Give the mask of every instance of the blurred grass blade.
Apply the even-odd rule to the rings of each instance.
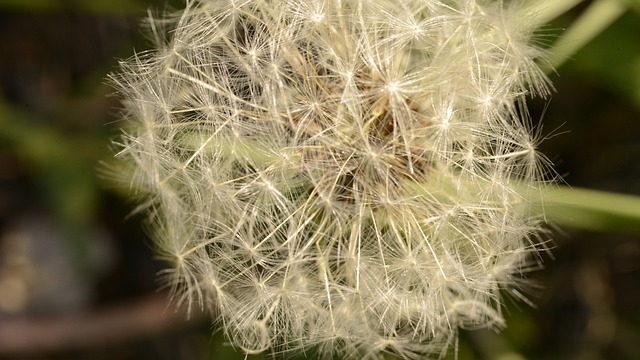
[[[558,40],[549,51],[550,53],[547,64],[553,69],[557,69],[581,48],[607,28],[611,24],[617,20],[629,7],[621,0],[595,0],[589,7],[569,28]]]
[[[585,0],[535,0],[526,5],[526,12],[532,14],[536,24],[545,24],[561,15]]]
[[[582,188],[572,188],[565,186],[560,186],[548,192],[543,205],[545,215],[548,220],[559,225],[592,230],[615,232],[629,232],[640,233],[640,196],[608,192]]]

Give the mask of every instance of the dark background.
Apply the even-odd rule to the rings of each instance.
[[[229,348],[219,334],[214,337],[209,317],[196,311],[187,322],[185,313],[172,307],[155,275],[164,266],[155,260],[140,217],[129,215],[134,206],[122,190],[112,185],[103,170],[113,157],[110,141],[118,135],[118,100],[104,78],[117,69],[117,61],[149,46],[138,26],[148,7],[163,10],[165,1],[135,0],[0,0],[0,359],[244,359]],[[507,329],[501,336],[487,331],[462,332],[458,359],[493,359],[507,355],[529,359],[640,359],[640,236],[614,227],[598,232],[564,228],[554,230],[553,258],[546,257],[546,268],[531,275],[532,285],[528,293],[535,306],[506,301]],[[557,90],[551,99],[530,101],[531,116],[544,122],[542,149],[569,185],[640,195],[640,21],[640,12],[631,10],[551,76]],[[586,3],[544,29],[545,42],[579,15]]]

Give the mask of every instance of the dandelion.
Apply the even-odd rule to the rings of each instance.
[[[171,265],[164,275],[180,301],[209,308],[234,345],[248,353],[305,351],[314,348],[323,356],[375,358],[384,351],[408,358],[444,353],[461,328],[503,328],[501,292],[520,295],[521,274],[535,265],[538,252],[546,246],[539,236],[543,220],[530,211],[526,193],[544,191],[544,159],[536,152],[536,142],[524,104],[525,95],[547,95],[550,86],[534,61],[543,54],[531,41],[534,26],[525,22],[517,2],[462,0],[189,0],[178,14],[148,21],[156,48],[123,62],[113,80],[124,98],[128,123],[120,142],[119,158],[132,165],[132,171],[122,175],[138,194],[149,219],[157,250]]]

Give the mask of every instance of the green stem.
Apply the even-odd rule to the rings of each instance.
[[[540,203],[540,199],[532,199],[532,202],[539,204],[538,210],[544,211],[545,217],[551,222],[559,225],[591,230],[614,232],[626,232],[640,233],[640,196],[608,192],[597,190],[581,188],[571,188],[567,186],[559,186],[546,193],[544,200]]]

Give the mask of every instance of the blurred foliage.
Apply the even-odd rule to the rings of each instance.
[[[640,20],[640,10],[636,12],[629,11],[619,20],[611,26],[603,33],[583,48],[574,56],[575,62],[569,66],[558,70],[562,76],[574,75],[567,72],[573,72],[583,74],[588,74],[613,92],[640,107],[640,48],[638,44],[640,37],[640,28],[638,24]]]
[[[18,220],[32,213],[44,214],[64,229],[64,240],[74,244],[77,271],[86,271],[97,228],[106,228],[118,259],[106,275],[85,275],[95,292],[89,306],[128,299],[157,287],[154,277],[160,265],[152,261],[137,219],[125,221],[131,205],[98,177],[99,163],[111,159],[110,139],[118,133],[118,104],[104,78],[117,67],[117,60],[148,46],[137,24],[148,8],[166,9],[164,0],[0,0],[0,31],[4,31],[0,49],[0,231],[3,238]],[[638,285],[640,250],[638,237],[566,230],[564,235],[554,235],[558,244],[555,261],[546,261],[547,270],[533,276],[543,287],[530,286],[539,309],[531,309],[521,302],[507,300],[508,326],[502,336],[489,331],[462,331],[457,359],[520,359],[527,358],[570,359],[639,358],[640,319]],[[637,0],[625,0],[631,9],[572,57],[552,77],[558,91],[549,104],[538,105],[538,113],[551,128],[571,131],[553,138],[543,145],[545,153],[560,160],[559,168],[569,183],[640,194],[640,122],[640,4]],[[219,332],[211,338],[209,326],[201,326],[199,336],[175,334],[163,343],[192,348],[180,357],[198,359],[207,354],[213,359],[267,359],[265,355],[247,357],[228,346]],[[594,224],[590,229],[614,228],[638,234],[637,218],[628,215],[621,224],[594,211],[582,222]],[[156,345],[140,350],[120,350],[103,358],[131,358],[123,354],[159,358],[164,349]],[[588,2],[552,22],[549,29],[565,29],[586,8]],[[604,203],[624,209],[634,205],[610,204],[608,199],[590,199],[595,203]],[[181,0],[169,1],[172,7],[180,7]],[[91,351],[84,358],[95,358]]]
[[[68,11],[81,12],[124,14],[140,14],[150,2],[146,0],[94,0],[90,1],[80,0],[0,0],[0,8],[7,10],[12,10],[33,12],[38,11],[60,11],[64,10]]]

